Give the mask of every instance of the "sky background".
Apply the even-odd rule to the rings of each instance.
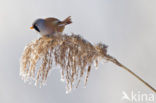
[[[0,0],[0,103],[131,103],[127,100],[121,101],[122,91],[125,91],[129,96],[132,90],[136,93],[139,91],[142,93],[153,93],[152,91],[130,74],[119,67],[111,63],[101,63],[98,70],[93,69],[89,77],[87,88],[83,89],[83,85],[72,91],[68,96],[65,92],[65,84],[60,81],[60,75],[59,70],[52,71],[48,78],[47,84],[48,85],[42,88],[38,88],[33,85],[24,84],[19,75],[19,60],[25,46],[28,43],[32,40],[39,37],[38,33],[29,29],[33,21],[38,18],[55,17],[61,20],[65,19],[68,16],[72,16],[73,24],[67,26],[64,32],[70,34],[72,33],[79,34],[86,39],[94,44],[100,42],[107,44],[109,46],[108,51],[109,54],[115,57],[122,63],[128,67],[154,87],[156,88],[156,18],[156,0],[11,0]]]

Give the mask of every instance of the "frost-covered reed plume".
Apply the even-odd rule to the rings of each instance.
[[[72,34],[71,36],[68,35],[58,34],[58,36],[52,37],[42,37],[27,44],[22,55],[20,63],[20,75],[24,81],[35,81],[36,86],[37,85],[44,85],[47,79],[48,74],[50,70],[51,70],[53,65],[57,65],[57,66],[61,67],[61,79],[65,81],[66,83],[66,88],[67,92],[70,92],[72,88],[78,87],[81,80],[85,75],[85,84],[87,83],[88,77],[93,65],[98,66],[99,60],[104,59],[108,61],[112,62],[117,65],[124,69],[133,75],[141,81],[147,86],[155,92],[156,92],[156,90],[146,82],[126,67],[119,62],[118,61],[118,60],[111,56],[107,54],[107,47],[105,44],[99,43],[95,45],[93,45],[89,42],[85,40],[81,37],[77,35]]]

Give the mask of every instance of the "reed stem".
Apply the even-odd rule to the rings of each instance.
[[[107,60],[112,62],[117,65],[123,69],[127,71],[134,76],[143,83],[155,93],[156,93],[156,89],[153,87],[140,77],[128,68],[122,64],[116,59],[113,57],[109,55],[106,55],[105,57]]]

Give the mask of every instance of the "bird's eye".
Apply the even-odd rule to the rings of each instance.
[[[34,29],[39,32],[40,32],[39,28],[37,27],[39,26],[34,25]]]

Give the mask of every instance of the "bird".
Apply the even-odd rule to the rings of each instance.
[[[71,16],[68,17],[62,21],[56,18],[52,17],[46,18],[44,19],[40,18],[34,21],[32,25],[33,26],[29,28],[31,29],[35,29],[38,33],[39,31],[39,34],[42,36],[46,36],[51,37],[49,36],[54,36],[59,33],[62,33],[64,30],[66,25],[70,24],[72,23],[71,18]]]

